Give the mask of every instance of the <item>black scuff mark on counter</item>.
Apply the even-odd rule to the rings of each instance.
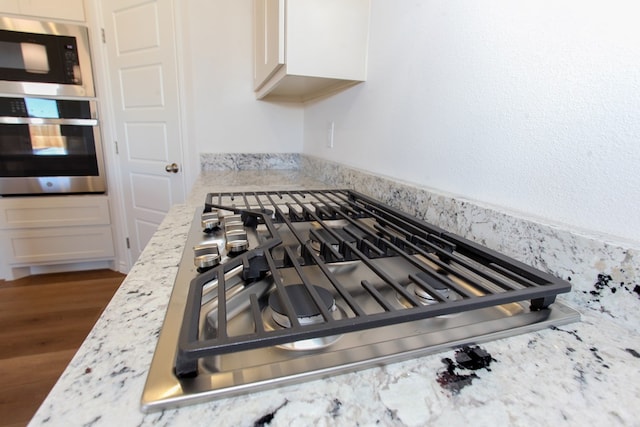
[[[580,363],[575,365],[574,370],[577,374],[573,376],[580,384],[582,389],[587,383],[585,371]]]
[[[166,412],[164,411],[166,410],[162,410],[159,417],[153,422],[157,423],[160,422],[164,417]]]
[[[601,303],[603,298],[610,294],[615,294],[619,291],[626,291],[627,293],[634,294],[640,298],[640,285],[629,284],[622,281],[617,284],[614,281],[612,275],[602,273],[597,275],[596,280],[593,286],[593,289],[589,291],[583,291],[584,294],[591,295],[590,303]],[[620,271],[624,273],[624,270]]]
[[[100,421],[102,417],[103,416],[99,415],[92,420],[87,423],[83,424],[84,427],[89,427],[94,425]]]
[[[595,347],[591,347],[589,350],[591,351],[598,361],[603,361],[602,357],[598,354],[598,349]]]
[[[270,424],[273,419],[275,415],[276,411],[267,414],[255,421],[254,426],[255,427],[263,427]]]
[[[563,332],[568,334],[574,336],[575,339],[580,342],[583,342],[583,340],[578,334],[576,330],[571,331],[565,330],[555,326],[550,326],[550,328],[551,330]]]
[[[460,392],[461,389],[471,384],[473,379],[478,378],[475,373],[467,374],[460,374],[455,371],[455,365],[451,359],[446,358],[442,360],[444,363],[449,365],[447,370],[438,374],[437,381],[442,387],[456,394]]]
[[[454,394],[458,394],[461,389],[471,384],[473,380],[479,378],[474,371],[481,369],[491,370],[489,367],[492,362],[497,361],[487,352],[478,346],[465,346],[455,352],[455,361],[449,358],[441,359],[446,366],[445,370],[438,373],[436,380],[442,387],[450,391]]]
[[[271,412],[266,414],[254,422],[254,427],[261,427],[268,426],[273,420],[275,416],[278,411],[289,403],[288,400],[285,400],[284,403]]]
[[[153,295],[153,290],[150,290],[146,292],[142,292],[139,290],[132,290],[127,292],[127,295],[131,295],[137,297],[147,297]]]
[[[640,354],[639,352],[635,350],[630,348],[627,348],[624,350],[636,358],[640,358]]]
[[[621,298],[630,298],[640,302],[640,286],[631,282],[615,282],[612,275],[603,273],[597,275],[595,282],[591,290],[584,290],[581,292],[587,296],[586,304],[588,308],[595,310],[607,315],[613,319],[617,319],[618,315],[615,310],[612,310],[609,304]],[[619,273],[624,275],[625,270],[620,268]]]
[[[114,377],[131,371],[131,369],[129,367],[125,366],[118,371],[112,371],[110,374],[111,377]]]
[[[387,416],[389,420],[394,421],[398,421],[399,419],[398,415],[396,410],[392,410],[388,408],[385,411],[385,415]],[[376,424],[380,424],[384,421],[383,420],[377,419],[376,422]]]
[[[608,370],[611,367],[607,364],[602,356],[601,356],[597,347],[590,347],[589,350],[600,365]],[[576,330],[565,330],[555,326],[550,327],[551,330],[563,332],[573,336],[576,340],[580,342],[585,342],[578,334]],[[568,356],[572,356],[572,353],[576,352],[575,348],[567,346],[565,354]],[[580,376],[583,377],[583,375]]]
[[[602,366],[605,368],[609,369],[610,367],[609,365],[605,363],[604,359],[600,356],[598,348],[594,347],[589,348],[593,355],[600,364]]]
[[[598,274],[596,281],[594,285],[594,289],[589,292],[592,295],[599,298],[593,300],[596,301],[600,301],[599,297],[601,297],[603,290],[608,289],[610,290],[613,289],[611,283],[613,280],[611,275],[603,274]]]
[[[330,414],[333,418],[337,418],[340,414],[340,410],[343,404],[342,403],[339,399],[335,398],[332,402],[332,406],[329,412]]]

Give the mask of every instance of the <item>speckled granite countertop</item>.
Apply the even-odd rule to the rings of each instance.
[[[448,365],[443,359],[454,359],[455,350],[335,377],[158,413],[144,414],[139,410],[140,398],[180,259],[187,230],[196,206],[201,205],[208,190],[320,187],[328,186],[297,171],[203,172],[186,204],[174,206],[78,352],[33,419],[30,425],[81,426],[204,426],[375,425],[408,426],[506,425],[515,426],[548,425],[640,425],[640,339],[638,333],[638,289],[602,275],[591,290],[578,284],[571,295],[561,298],[582,312],[582,322],[491,342],[481,345],[495,359],[489,368],[471,371]],[[447,386],[447,367],[450,373],[470,376],[456,387]]]

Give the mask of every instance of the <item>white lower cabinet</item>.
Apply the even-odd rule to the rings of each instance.
[[[0,198],[0,246],[3,255],[0,261],[0,272],[5,279],[12,280],[30,274],[32,268],[57,265],[60,271],[71,265],[77,268],[78,264],[99,261],[113,262],[115,254],[107,196],[46,196],[42,197]]]

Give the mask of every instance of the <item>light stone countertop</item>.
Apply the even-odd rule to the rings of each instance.
[[[636,321],[639,304],[638,290],[612,284],[605,279],[592,292],[576,288],[568,297],[559,297],[582,312],[582,322],[485,343],[481,347],[491,354],[494,360],[490,368],[469,372],[456,368],[456,374],[474,374],[467,385],[457,390],[440,385],[447,369],[444,358],[454,359],[454,350],[334,377],[152,414],[143,414],[139,409],[141,394],[164,316],[189,225],[197,206],[201,205],[207,191],[313,188],[329,187],[296,170],[204,172],[198,180],[186,204],[173,207],[77,353],[31,422],[32,426],[255,426],[323,425],[446,426],[619,425],[640,426],[640,340]]]

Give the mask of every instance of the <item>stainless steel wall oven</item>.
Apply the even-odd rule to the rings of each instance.
[[[43,21],[0,17],[0,196],[49,194],[102,193],[106,190],[103,156],[96,104],[87,27]]]
[[[0,102],[0,195],[91,193],[102,193],[106,190],[100,133],[98,125],[95,100],[72,100],[30,97],[1,97]]]

